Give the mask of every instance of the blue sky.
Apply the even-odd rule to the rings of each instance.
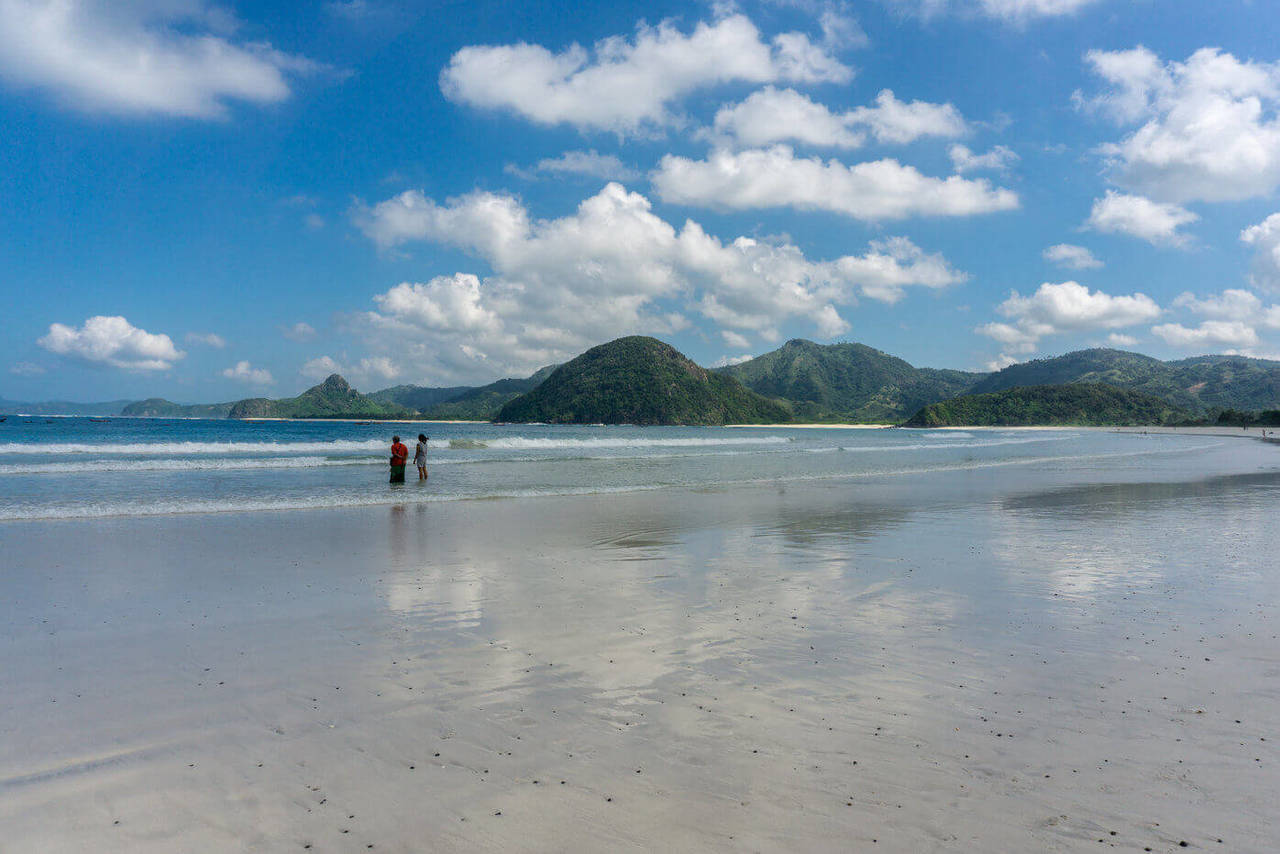
[[[405,382],[446,386],[524,374],[621,334],[654,333],[708,366],[768,351],[791,337],[861,341],[922,365],[980,369],[1101,344],[1172,358],[1216,351],[1280,358],[1280,14],[1264,0],[886,0],[720,4],[604,3],[565,14],[562,4],[361,1],[304,3],[0,1],[0,397],[22,399],[162,396],[192,402],[293,394],[336,369],[364,390]]]

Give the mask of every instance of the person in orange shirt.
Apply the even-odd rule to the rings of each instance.
[[[390,483],[405,483],[405,471],[408,455],[408,448],[401,441],[400,437],[397,435],[393,437],[393,443],[391,447],[390,468]]]

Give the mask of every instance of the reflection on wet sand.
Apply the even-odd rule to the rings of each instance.
[[[246,518],[139,520],[111,525],[32,529],[13,554],[17,567],[52,567],[56,554],[93,549],[95,564],[0,579],[0,596],[22,604],[5,618],[8,738],[0,745],[0,818],[9,839],[25,850],[249,850],[278,847],[474,850],[1072,850],[1107,842],[1163,850],[1179,844],[1262,851],[1277,814],[1280,657],[1272,626],[1280,581],[1258,556],[1278,553],[1274,473],[1203,479],[1165,470],[1157,480],[1082,484],[1080,472],[1060,467],[795,486],[406,507]],[[212,548],[190,557],[192,539],[237,544],[231,555]],[[85,762],[109,743],[121,752],[110,766]],[[92,578],[110,577],[115,596],[94,598]],[[139,537],[155,546],[137,561]]]

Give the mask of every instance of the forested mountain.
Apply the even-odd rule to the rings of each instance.
[[[669,424],[710,425],[741,423],[774,423],[792,420],[788,406],[755,394],[731,377],[701,368],[666,343],[644,336],[630,336],[600,345],[554,370],[537,388],[505,405],[494,420],[506,422]]]
[[[398,405],[379,403],[353,389],[340,375],[332,374],[322,383],[309,389],[296,397],[275,400],[260,398],[242,400],[234,404],[229,413],[229,418],[409,418],[413,413]]]
[[[924,405],[951,397],[968,390],[983,374],[915,367],[901,359],[856,342],[822,345],[803,339],[795,339],[776,350],[740,364],[718,370],[760,394],[789,401],[797,419],[816,421],[894,422],[909,415]]]
[[[997,392],[965,395],[924,407],[903,425],[907,427],[1030,426],[1110,426],[1161,425],[1185,420],[1190,414],[1161,398],[1100,383],[1071,383],[1067,384],[1018,387]]]
[[[1260,410],[1280,408],[1280,362],[1237,356],[1202,356],[1167,362],[1135,353],[1110,349],[1090,349],[1014,365],[986,377],[973,386],[972,393],[994,392],[1013,387],[1084,382],[1103,383],[1160,397],[1180,407],[1197,412],[1223,409]]]

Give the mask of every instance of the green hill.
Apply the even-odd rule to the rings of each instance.
[[[1280,362],[1236,356],[1202,356],[1168,362],[1135,353],[1108,349],[1092,349],[1070,353],[1055,358],[1036,360],[1011,366],[988,376],[974,385],[972,393],[984,393],[1022,386],[1073,383],[1103,383],[1160,397],[1180,407],[1196,412],[1225,409],[1258,410],[1280,408]]]
[[[997,392],[966,395],[926,406],[904,423],[904,427],[1031,426],[1113,426],[1158,425],[1183,421],[1189,414],[1158,397],[1099,383],[1072,383],[1063,385],[1045,385],[1013,388]]]
[[[104,416],[121,414],[122,409],[133,402],[128,400],[83,403],[64,401],[53,401],[31,402],[13,401],[0,398],[0,415],[28,414],[33,415],[71,415]]]
[[[371,393],[368,397],[380,403],[399,405],[418,412],[421,418],[432,420],[491,420],[505,404],[536,387],[558,367],[552,364],[543,368],[528,377],[501,379],[487,385],[478,387],[465,386],[440,388],[406,385],[397,386]]]
[[[797,418],[815,421],[844,421],[888,423],[900,420],[923,406],[967,391],[983,375],[952,370],[918,369],[901,359],[858,343],[823,345],[796,338],[776,350],[735,366],[718,369],[759,394],[789,401]]]
[[[204,418],[227,418],[234,404],[230,402],[210,404],[180,404],[161,398],[150,398],[145,400],[131,403],[124,407],[119,414],[126,416],[141,417]]]
[[[731,377],[703,369],[665,343],[649,337],[631,335],[596,347],[554,370],[538,387],[506,404],[495,417],[495,421],[514,422],[719,425],[737,423],[778,423],[792,420],[788,407],[753,393]]]
[[[340,375],[333,374],[322,383],[309,389],[296,397],[276,400],[255,398],[238,401],[231,407],[228,418],[405,418],[413,414],[401,406],[376,402],[352,388]]]
[[[476,389],[470,386],[446,387],[428,387],[413,385],[399,385],[369,393],[366,397],[375,402],[386,405],[398,405],[410,410],[421,411]]]

